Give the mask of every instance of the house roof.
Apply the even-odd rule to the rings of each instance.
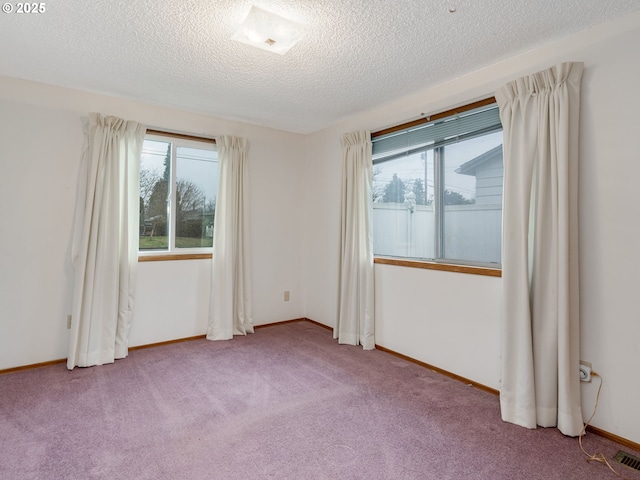
[[[470,160],[464,163],[458,167],[454,172],[465,175],[475,176],[478,168],[491,161],[502,157],[502,144],[497,146]]]
[[[640,0],[540,0],[529,2],[506,0],[402,0],[319,0],[307,2],[299,0],[133,0],[129,2],[108,0],[58,0],[36,4],[45,11],[20,14],[15,11],[0,14],[0,75],[106,94],[299,133],[312,133],[360,112],[446,82],[582,30],[640,10]],[[302,24],[306,34],[284,57],[230,40],[254,2],[258,6]],[[12,9],[33,4],[9,2],[7,8]]]

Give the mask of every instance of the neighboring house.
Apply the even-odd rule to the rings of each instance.
[[[503,152],[502,145],[498,145],[490,150],[468,161],[456,169],[456,173],[473,176],[476,176],[476,181],[475,204],[502,204],[503,178]]]

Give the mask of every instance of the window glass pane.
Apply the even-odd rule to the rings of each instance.
[[[217,152],[210,150],[185,147],[177,147],[176,158],[176,238],[175,242],[176,248],[212,247],[214,217],[218,179]]]
[[[502,132],[497,132],[488,135],[446,146],[443,154],[444,179],[443,248],[442,257],[451,260],[501,264],[501,254],[502,188],[503,179]]]
[[[147,139],[143,144],[140,171],[140,225],[139,250],[168,250],[168,196],[171,177],[171,143],[167,142]]]
[[[378,255],[430,259],[434,258],[435,219],[434,210],[434,174],[433,151],[416,153],[374,165],[373,170],[373,236],[374,254]]]

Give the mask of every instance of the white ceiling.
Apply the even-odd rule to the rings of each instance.
[[[639,0],[311,0],[46,0],[44,13],[34,14],[0,13],[0,75],[9,76],[118,96],[305,134],[321,129],[350,115],[446,81],[578,31],[640,9]],[[306,25],[307,34],[285,57],[229,40],[253,4]]]

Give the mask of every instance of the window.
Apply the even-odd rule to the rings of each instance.
[[[499,267],[501,260],[502,188],[503,169],[502,152],[502,130],[496,101],[492,99],[416,122],[373,134],[373,243],[375,255],[485,266]]]
[[[218,163],[214,140],[200,140],[185,136],[154,134],[146,134],[143,145],[140,172],[140,225],[139,252],[196,253],[211,252],[218,179]]]

